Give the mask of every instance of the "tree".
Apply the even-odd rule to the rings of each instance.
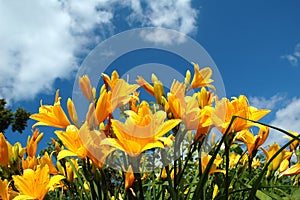
[[[11,109],[7,108],[6,107],[6,103],[5,99],[0,99],[0,132],[3,132],[8,129],[11,124],[12,130],[13,132],[17,131],[21,134],[27,125],[27,120],[29,119],[30,113],[27,111],[21,108],[18,108],[14,113]]]

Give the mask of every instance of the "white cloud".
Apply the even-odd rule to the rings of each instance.
[[[289,54],[281,56],[281,58],[286,59],[289,61],[292,66],[296,66],[296,68],[299,64],[300,60],[300,43],[299,43],[295,46],[294,51],[292,54]]]
[[[191,0],[153,0],[148,2],[143,10],[139,3],[131,3],[131,8],[135,11],[129,18],[130,21],[134,20],[139,22],[144,25],[151,26],[169,28],[174,29],[184,34],[194,33],[197,30],[196,21],[198,11],[191,7]],[[174,35],[172,33],[161,30],[157,30],[153,32],[142,32],[143,37],[149,41],[157,43],[169,44],[172,42],[177,42],[179,43],[184,42],[182,37],[178,37],[178,34]],[[137,2],[132,0],[131,2]]]
[[[294,98],[287,106],[278,110],[275,115],[275,118],[270,124],[283,129],[285,130],[289,130],[300,133],[300,99],[298,98]],[[276,142],[282,145],[288,141],[288,139],[284,138],[285,134],[284,134],[280,132],[271,130],[268,140],[267,139],[266,144],[271,144],[275,142]]]
[[[278,103],[284,100],[285,96],[280,94],[277,94],[268,99],[264,97],[249,97],[250,105],[255,107],[259,109],[269,109],[271,110],[275,108]]]
[[[12,0],[10,1],[0,1],[0,36],[1,40],[0,53],[0,96],[15,101],[34,98],[38,93],[51,91],[53,83],[57,78],[65,79],[72,77],[73,72],[77,70],[78,56],[88,51],[87,47],[91,44],[95,44],[108,36],[113,34],[114,28],[113,20],[115,15],[123,8],[128,8],[131,12],[128,17],[124,19],[124,23],[132,24],[136,22],[140,26],[156,26],[174,29],[186,34],[192,33],[197,30],[196,25],[197,10],[191,8],[191,0],[162,0],[142,1],[132,0],[125,3],[121,1],[97,0],[88,0],[83,3],[79,0],[50,0],[46,1],[32,0],[28,2]],[[157,42],[170,42],[170,37],[158,37],[153,33],[147,36]]]

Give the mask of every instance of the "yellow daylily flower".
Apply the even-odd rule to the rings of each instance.
[[[112,88],[111,101],[112,111],[116,109],[115,108],[123,106],[129,102],[131,98],[131,94],[139,88],[140,86],[136,84],[129,84],[125,81],[122,79],[118,79],[115,84],[113,90]]]
[[[54,175],[57,174],[58,174],[58,172],[52,161],[52,155],[53,155],[52,153],[49,157],[49,155],[46,151],[44,155],[39,161],[39,164],[43,166],[44,165],[48,165],[49,167],[49,173]]]
[[[138,111],[137,102],[139,102],[139,94],[141,93],[134,91],[132,96],[131,97],[130,102],[129,100],[130,109],[135,112],[137,113]]]
[[[87,156],[91,159],[94,164],[100,168],[102,168],[103,165],[107,156],[114,150],[116,150],[112,147],[107,145],[100,145],[102,140],[106,137],[105,133],[101,130],[90,130],[86,122],[81,128],[80,134],[82,142],[85,146],[85,147],[88,151]]]
[[[167,178],[167,172],[165,167],[164,167],[161,172],[160,178],[165,179]],[[171,180],[174,180],[175,175],[174,174],[174,168],[171,168],[171,166],[168,166],[168,167],[170,171],[170,176]],[[176,170],[177,172],[176,175],[178,173],[178,169]]]
[[[218,154],[215,159],[212,166],[211,167],[210,172],[209,170],[209,174],[211,174],[215,173],[220,172],[225,174],[225,170],[216,169],[218,168],[218,167],[223,161],[222,157]],[[202,168],[202,172],[204,172],[212,156],[207,154],[208,153],[202,152],[201,160]]]
[[[113,90],[116,84],[116,83],[119,79],[119,75],[117,71],[115,69],[112,73],[111,78],[107,75],[103,73],[102,72],[102,77],[106,86],[109,86],[111,90]]]
[[[214,187],[212,198],[214,200],[217,195],[219,191],[219,188],[217,184],[215,184]]]
[[[162,136],[169,131],[182,121],[177,119],[165,121],[166,115],[165,111],[159,111],[152,115],[149,105],[145,100],[139,105],[138,114],[130,110],[124,112],[129,116],[124,124],[116,120],[112,120],[112,127],[117,138],[107,138],[102,141],[102,145],[106,144],[117,148],[123,151],[128,153],[130,156],[135,157],[146,150],[158,147],[160,148],[164,148],[163,140],[171,140],[168,138]]]
[[[162,97],[164,97],[165,96],[164,87],[161,81],[159,81],[157,77],[156,78],[155,74],[152,74],[152,79],[154,91],[154,95],[157,103],[161,105],[162,101]]]
[[[215,87],[212,85],[210,84],[214,81],[211,79],[212,73],[212,72],[211,68],[207,67],[204,68],[200,70],[199,65],[195,63],[191,63],[194,65],[194,75],[191,84],[191,88],[193,89],[203,87],[207,87],[211,88],[215,90]]]
[[[200,110],[200,115],[199,119],[200,119],[196,133],[195,138],[194,140],[196,141],[203,138],[205,136],[206,136],[209,131],[210,131],[212,123],[211,117],[213,108],[208,106],[206,106],[206,107]]]
[[[125,179],[125,190],[129,189],[132,185],[133,184],[135,179],[133,171],[131,166],[129,166],[127,172],[126,170]]]
[[[22,158],[22,166],[23,170],[27,169],[31,169],[35,170],[37,168],[38,164],[38,160],[35,156],[33,157],[27,156],[26,159]]]
[[[72,167],[70,162],[67,162],[65,163],[66,167],[66,175],[65,175],[68,181],[72,183],[74,182],[74,181],[77,177],[77,176]],[[79,166],[78,164],[78,160],[74,158],[72,158],[70,159],[76,170],[78,170]]]
[[[144,90],[150,94],[150,95],[155,96],[154,91],[154,87],[151,85],[144,79],[140,76],[137,77],[139,78],[135,81],[144,89],[146,89]]]
[[[197,95],[197,97],[200,110],[201,109],[205,108],[207,106],[211,107],[212,106],[215,99],[216,98],[212,92],[208,91],[207,91],[205,87],[203,87],[202,86],[201,91],[200,91],[196,93]]]
[[[31,169],[28,169],[24,170],[24,172],[22,176],[17,175],[13,175],[14,184],[20,193],[21,194],[14,199],[35,199],[42,200],[50,189],[54,189],[59,183],[59,182],[66,177],[59,175],[52,176],[51,178],[50,178],[48,165],[43,165],[45,166],[40,167],[35,171]]]
[[[77,126],[78,126],[78,117],[75,106],[73,102],[70,98],[68,98],[67,103],[67,105],[68,113],[72,122]]]
[[[111,102],[111,95],[112,95],[111,91],[108,91],[108,93],[104,87],[101,88],[100,96],[97,102],[96,109],[95,107],[95,112],[98,124],[104,121],[109,115],[109,114],[113,112]]]
[[[34,157],[36,155],[37,147],[38,149],[38,144],[43,137],[44,133],[38,134],[40,133],[38,129],[34,129],[36,130],[34,131],[32,137],[28,136],[27,144],[26,146],[26,150],[27,156]]]
[[[267,171],[274,172],[279,168],[281,172],[286,170],[289,164],[289,161],[292,155],[292,152],[285,150],[283,150],[283,151],[279,153],[269,166]],[[274,154],[280,150],[280,146],[276,143],[272,144],[274,145],[269,146],[268,150],[265,150],[263,147],[262,149],[266,156],[266,160],[269,161]]]
[[[299,145],[299,143],[300,145],[299,140],[295,140],[294,143],[293,141],[291,145],[290,143],[290,150],[292,151],[296,149]],[[289,133],[297,137],[298,135],[299,137],[299,133],[295,132],[289,131]],[[291,140],[294,138],[287,136],[286,138],[290,139]]]
[[[89,77],[86,75],[85,75],[79,78],[79,84],[80,88],[84,95],[87,99],[87,100],[91,102],[93,101],[93,97],[92,88]]]
[[[0,165],[3,166],[7,166],[8,164],[9,159],[8,154],[8,146],[5,138],[3,134],[1,132],[0,135]]]
[[[58,90],[57,89],[55,101],[53,106],[51,105],[41,105],[39,109],[39,112],[40,113],[31,115],[30,118],[39,121],[32,126],[34,127],[39,125],[50,126],[60,128],[65,128],[70,125],[70,122],[67,117],[60,104],[60,99]]]
[[[208,106],[203,107],[203,109],[200,109],[198,102],[196,98],[200,96],[197,93],[192,96],[185,96],[185,85],[177,81],[173,81],[170,91],[168,95],[168,104],[169,108],[173,115],[177,119],[182,119],[187,130],[197,130],[195,140],[199,140],[204,136],[206,135],[210,128],[211,122],[211,116],[212,108]]]
[[[232,169],[236,167],[239,163],[241,157],[242,156],[233,152],[231,154],[230,152],[229,159],[229,169]]]
[[[80,131],[76,126],[72,125],[69,125],[66,130],[66,132],[60,130],[56,131],[55,132],[55,133],[62,142],[64,145],[64,146],[68,148],[68,150],[64,150],[60,151],[57,157],[58,159],[59,160],[65,157],[70,156],[76,156],[80,158],[84,158],[86,157],[88,152],[83,143],[80,137],[81,134],[84,134],[85,128],[80,128]]]
[[[10,199],[9,190],[9,183],[7,179],[6,181],[6,179],[2,181],[0,177],[0,199],[3,200],[8,200]]]
[[[175,119],[182,119],[183,122],[187,129],[188,130],[196,130],[198,127],[200,119],[200,109],[198,106],[197,100],[196,99],[196,95],[191,96],[193,97],[187,96],[185,98],[185,86],[184,84],[177,81],[173,81],[173,83],[171,87],[170,92],[168,95],[168,102],[170,109],[171,113],[172,112]]]
[[[185,83],[187,86],[190,82],[191,78],[191,74],[190,70],[187,70],[186,73],[185,79]]]
[[[252,163],[251,167],[254,168],[255,168],[261,165],[259,158],[254,158],[252,162]]]
[[[280,150],[280,146],[276,143],[272,144],[274,145],[269,146],[268,150],[266,151],[263,147],[262,149],[266,156],[266,161],[269,161],[273,156],[276,152]],[[283,153],[281,152],[272,162],[269,166],[270,170],[275,171],[276,171],[279,166],[281,162],[283,157]]]
[[[236,139],[241,141],[245,143],[247,146],[248,152],[250,157],[252,157],[254,152],[265,142],[269,134],[269,128],[265,126],[258,125],[258,126],[260,129],[257,135],[255,136],[247,129],[248,130],[243,130],[237,133],[239,134],[236,135]]]
[[[282,176],[291,176],[295,175],[300,174],[300,162],[297,163],[289,168],[290,169],[285,170],[281,175]]]
[[[141,87],[145,89],[145,91],[149,93],[151,95],[155,97],[157,103],[161,105],[162,101],[162,98],[165,97],[164,87],[161,81],[159,81],[155,74],[152,74],[152,80],[153,86],[150,84],[140,76],[138,76],[138,79],[136,81]]]
[[[216,105],[212,113],[212,120],[214,125],[224,134],[229,125],[231,120],[233,116],[237,116],[256,121],[260,119],[268,113],[271,111],[269,110],[259,110],[255,108],[250,106],[247,99],[244,95],[241,95],[237,98],[233,98],[232,102],[231,100],[230,102],[227,98],[220,99],[222,100],[216,102]],[[243,130],[247,129],[255,124],[246,120],[240,118],[236,118],[233,123],[229,130],[229,133],[236,133]]]

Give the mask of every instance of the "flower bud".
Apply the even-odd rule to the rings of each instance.
[[[4,136],[1,132],[0,135],[0,165],[3,166],[7,166],[8,164],[8,148],[5,137]]]
[[[79,85],[81,90],[86,98],[91,102],[93,100],[92,95],[92,88],[89,77],[86,75],[85,75],[80,78],[79,79]]]

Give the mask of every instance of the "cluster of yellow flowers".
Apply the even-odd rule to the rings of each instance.
[[[57,90],[54,105],[41,105],[38,113],[34,114],[29,118],[39,121],[32,127],[41,126],[60,128],[54,132],[63,145],[53,140],[56,149],[57,163],[53,164],[52,154],[45,153],[42,157],[37,156],[37,146],[44,134],[35,129],[31,138],[30,136],[24,149],[19,142],[13,146],[7,142],[3,134],[0,134],[0,157],[1,173],[4,180],[0,179],[0,199],[43,199],[47,193],[56,189],[65,187],[62,180],[66,178],[71,183],[76,177],[73,167],[78,169],[79,165],[76,157],[97,167],[102,169],[106,158],[116,150],[124,151],[130,158],[136,158],[148,150],[156,148],[163,148],[171,146],[176,136],[176,130],[181,126],[188,132],[193,132],[193,143],[202,142],[214,126],[223,134],[228,134],[227,146],[239,141],[246,145],[248,151],[247,155],[238,155],[231,151],[230,156],[230,169],[240,163],[250,163],[252,168],[260,165],[260,160],[255,156],[269,135],[269,128],[248,120],[257,121],[270,112],[269,110],[260,110],[249,105],[247,98],[242,95],[231,100],[226,98],[218,99],[215,93],[215,88],[212,84],[212,70],[208,67],[201,69],[194,63],[194,75],[188,70],[182,83],[175,79],[166,96],[163,83],[152,73],[152,84],[139,76],[136,84],[130,84],[119,78],[119,74],[115,70],[111,76],[102,73],[103,84],[99,92],[98,99],[96,89],[92,87],[88,76],[84,76],[79,79],[80,88],[89,103],[89,107],[84,123],[78,120],[77,112],[73,102],[69,97],[67,101],[67,110],[68,116],[61,106],[61,98]],[[275,173],[278,168],[282,176],[300,174],[300,163],[288,168],[293,151],[299,146],[297,139],[288,150],[283,151],[274,159],[269,167],[268,175]],[[125,188],[129,189],[134,182],[136,178],[132,168],[139,169],[132,165],[126,167],[125,182]],[[151,106],[146,100],[140,100],[138,91],[140,87],[154,97],[158,106]],[[217,155],[209,173],[226,172],[220,167],[223,162],[222,156]],[[267,150],[263,149],[267,162],[281,147],[276,143]],[[113,117],[113,113],[117,108],[123,108],[126,118],[125,123]],[[201,158],[201,168],[203,173],[211,157],[208,153],[202,153]],[[71,155],[72,159],[64,160],[65,168],[58,162]],[[159,176],[162,178],[167,178],[165,167]],[[258,133],[254,134],[251,130],[253,126],[258,127]],[[193,95],[187,95],[191,89],[195,91]],[[174,180],[174,169],[170,168]],[[90,187],[86,182],[86,191]],[[239,116],[233,121],[231,119],[235,116]],[[297,137],[297,133],[292,133]]]

